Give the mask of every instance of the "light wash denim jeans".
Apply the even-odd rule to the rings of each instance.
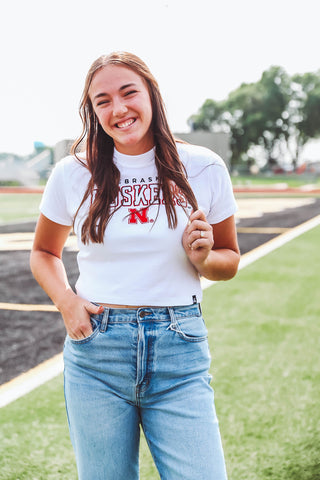
[[[75,451],[79,480],[137,480],[139,476],[139,438],[141,425],[160,476],[164,480],[223,480],[227,479],[217,417],[215,412],[213,391],[209,384],[211,379],[209,374],[210,356],[207,339],[207,332],[198,303],[190,306],[129,309],[105,309],[103,314],[92,316],[93,332],[90,337],[80,340],[66,339],[64,351],[65,371],[65,396],[71,439]]]

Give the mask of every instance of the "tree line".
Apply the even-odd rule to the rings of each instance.
[[[235,91],[231,92],[226,100],[218,101],[207,99],[200,108],[198,112],[189,118],[188,122],[192,130],[219,131],[229,132],[231,137],[231,166],[244,162],[249,165],[255,162],[255,155],[259,152],[268,166],[276,165],[281,158],[286,158],[295,168],[298,163],[303,148],[307,141],[314,138],[320,137],[320,70],[291,76],[280,66],[272,66],[262,74],[260,80],[254,83],[243,83]]]

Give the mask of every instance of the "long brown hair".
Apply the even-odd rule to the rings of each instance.
[[[153,113],[151,127],[153,133],[155,145],[155,161],[158,173],[159,188],[162,190],[169,228],[177,228],[177,216],[171,188],[173,181],[182,192],[193,209],[197,209],[197,202],[187,179],[186,173],[177,151],[176,144],[167,121],[164,105],[157,82],[144,62],[136,55],[126,52],[115,52],[100,57],[93,63],[87,75],[79,110],[83,126],[82,133],[72,146],[71,152],[92,174],[77,214],[86,200],[90,197],[91,201],[88,214],[82,226],[81,238],[83,243],[103,243],[105,229],[114,211],[111,207],[119,192],[120,173],[113,161],[114,142],[112,138],[104,132],[94,111],[89,94],[90,85],[96,72],[102,68],[111,64],[125,67],[131,69],[145,81],[149,92]],[[84,141],[86,146],[86,162],[84,163],[77,155],[80,146]]]

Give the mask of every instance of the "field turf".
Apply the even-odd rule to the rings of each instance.
[[[320,313],[319,295],[320,271],[317,267],[319,256],[320,227],[317,227],[240,271],[234,280],[216,284],[204,292],[203,310],[209,332],[209,340],[213,357],[212,370],[217,409],[225,452],[229,480],[320,480],[320,363],[319,359]],[[76,480],[77,476],[69,437],[64,406],[62,377],[60,376],[0,410],[0,480]],[[143,439],[141,449],[141,480],[155,480],[159,478]]]
[[[25,194],[4,194],[0,192],[0,223],[9,222],[19,221],[23,220],[36,219],[39,214],[39,206],[41,198],[41,195],[36,193],[34,194],[27,193]]]

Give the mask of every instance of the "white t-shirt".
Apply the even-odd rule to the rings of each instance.
[[[114,160],[121,174],[120,191],[116,204],[122,199],[122,206],[115,212],[107,226],[103,244],[91,243],[84,245],[81,241],[81,227],[88,208],[89,199],[77,215],[74,228],[78,241],[79,252],[77,257],[80,274],[76,284],[76,292],[82,297],[92,302],[129,305],[146,305],[161,306],[188,305],[202,299],[202,294],[199,275],[187,257],[182,244],[182,236],[192,210],[181,193],[176,191],[176,207],[178,224],[176,229],[169,229],[165,208],[157,182],[157,172],[154,159],[154,148],[147,153],[137,156],[128,156],[115,151]],[[204,212],[209,223],[216,224],[233,215],[237,209],[228,172],[221,158],[206,148],[187,144],[177,143],[179,156],[186,168],[189,182],[197,199],[199,207]],[[47,183],[40,207],[41,212],[52,221],[64,225],[72,225],[77,210],[85,192],[90,176],[90,172],[71,155],[57,163]]]

